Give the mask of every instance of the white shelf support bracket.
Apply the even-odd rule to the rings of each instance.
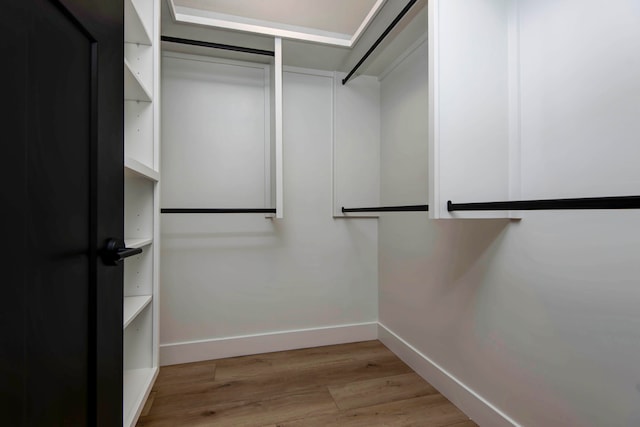
[[[284,188],[283,183],[283,77],[282,54],[282,39],[277,36],[274,40],[274,50],[275,54],[274,61],[274,100],[275,98],[274,111],[275,139],[275,187],[276,219],[284,219],[283,210],[284,205],[283,200],[283,192]]]

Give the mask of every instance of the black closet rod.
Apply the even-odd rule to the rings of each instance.
[[[355,66],[349,73],[342,81],[342,85],[345,85],[356,71],[364,62],[393,29],[417,1],[418,0],[410,0],[408,4],[405,7],[391,23]]]
[[[454,203],[448,200],[447,207],[447,211],[492,211],[515,210],[567,210],[632,209],[640,209],[640,196],[615,196],[613,197],[573,198],[561,199],[527,200],[515,201],[506,201],[475,203]]]
[[[180,38],[168,36],[161,36],[161,40],[163,41],[175,43],[191,45],[210,48],[228,50],[261,55],[270,56],[275,56],[275,53],[272,51],[256,49],[230,45],[187,39]]]
[[[417,212],[428,211],[428,205],[412,205],[410,206],[397,206],[375,207],[351,208],[346,208],[342,207],[342,213],[357,212]]]
[[[275,214],[277,209],[265,208],[197,208],[163,208],[160,213],[173,214],[215,214],[238,213],[255,213],[268,214],[268,213]]]

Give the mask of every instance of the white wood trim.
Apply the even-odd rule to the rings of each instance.
[[[159,332],[160,324],[159,320],[160,308],[160,235],[161,184],[160,180],[161,164],[160,160],[161,146],[161,47],[160,39],[161,35],[161,12],[162,8],[160,2],[165,0],[154,0],[154,9],[153,20],[154,24],[153,39],[154,59],[153,72],[153,87],[155,99],[153,106],[153,140],[154,160],[153,167],[158,173],[159,178],[153,189],[153,243],[151,247],[145,250],[152,250],[153,261],[152,270],[152,293],[153,297],[151,305],[152,315],[152,366],[155,370],[154,377],[144,397],[145,402],[159,369],[159,350],[160,336]],[[142,410],[143,404],[139,409]]]
[[[337,194],[335,172],[336,174],[336,150],[337,134],[336,130],[337,116],[337,93],[338,89],[337,86],[340,79],[341,72],[335,71],[332,74],[333,83],[332,81],[332,123],[331,136],[332,140],[331,147],[331,198],[332,202],[331,207],[331,214],[333,218],[340,217],[336,214],[338,213],[338,208],[336,204],[336,192]]]
[[[478,424],[482,426],[503,427],[520,426],[517,422],[454,376],[381,323],[379,322],[378,339],[417,373],[432,385],[443,395]]]
[[[363,323],[276,332],[196,341],[164,344],[160,345],[160,362],[161,366],[230,357],[321,346],[373,340],[377,338],[378,330],[377,322]]]
[[[276,28],[272,22],[254,20],[195,9],[175,5],[172,0],[167,0],[172,17],[175,22],[208,26],[231,30],[265,35],[280,38],[313,42],[317,43],[350,48],[354,46],[388,0],[377,0],[353,35],[333,33],[306,27],[295,27],[284,24]]]
[[[386,0],[378,0],[373,6],[359,27],[353,35],[350,41],[350,47],[352,47],[356,44],[360,37],[364,32],[384,5],[386,2]]]
[[[306,32],[294,31],[269,27],[265,26],[213,18],[204,16],[200,14],[201,12],[194,9],[189,10],[185,8],[176,7],[175,21],[179,23],[200,25],[205,26],[227,29],[228,30],[246,32],[271,36],[277,38],[282,38],[306,41],[344,47],[351,47],[350,39],[346,38],[330,37]]]
[[[152,295],[146,295],[144,296],[136,296],[124,297],[123,312],[123,328],[125,328],[135,319],[137,315],[141,313],[144,308],[152,301]]]
[[[284,219],[284,208],[283,159],[283,87],[283,69],[282,46],[282,40],[279,36],[274,39],[274,50],[275,54],[274,59],[275,103],[274,119],[275,131],[275,161],[276,175],[275,179],[276,193],[276,219]]]
[[[272,195],[272,187],[273,183],[272,174],[272,149],[273,145],[272,136],[272,106],[273,92],[274,88],[271,83],[271,67],[265,67],[264,78],[264,91],[265,95],[264,102],[264,121],[265,125],[264,130],[264,201],[263,208],[273,208],[274,201]],[[273,218],[275,214],[265,214],[265,218]]]
[[[439,181],[440,171],[439,157],[440,153],[439,146],[440,141],[439,126],[439,72],[438,68],[439,62],[439,19],[438,15],[439,11],[439,0],[429,0],[428,5],[428,65],[429,73],[428,77],[429,103],[428,119],[429,145],[428,155],[429,157],[429,219],[436,219],[441,217],[440,194]]]
[[[510,200],[521,200],[521,90],[520,67],[520,37],[519,2],[509,2],[509,9],[508,45],[509,111],[509,141],[508,145],[509,153],[509,184],[509,196]],[[509,211],[509,217],[513,219],[521,218],[523,212],[513,211]]]

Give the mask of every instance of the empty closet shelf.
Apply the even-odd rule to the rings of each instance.
[[[145,296],[136,296],[124,297],[123,318],[123,328],[126,328],[151,301],[153,296],[147,295]]]
[[[129,248],[142,248],[149,245],[153,243],[153,239],[151,238],[125,238],[125,246]]]
[[[125,173],[130,173],[135,175],[141,177],[148,179],[155,182],[159,181],[160,176],[159,172],[149,167],[141,162],[130,157],[125,157],[124,165],[125,167]]]

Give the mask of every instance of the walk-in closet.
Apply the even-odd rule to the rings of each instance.
[[[3,162],[9,244],[17,247],[6,261],[10,308],[6,310],[3,380],[10,425],[235,426],[582,426],[640,426],[640,108],[640,0],[309,0],[77,0],[12,0],[1,18],[9,95],[16,103],[5,116],[12,142]]]

